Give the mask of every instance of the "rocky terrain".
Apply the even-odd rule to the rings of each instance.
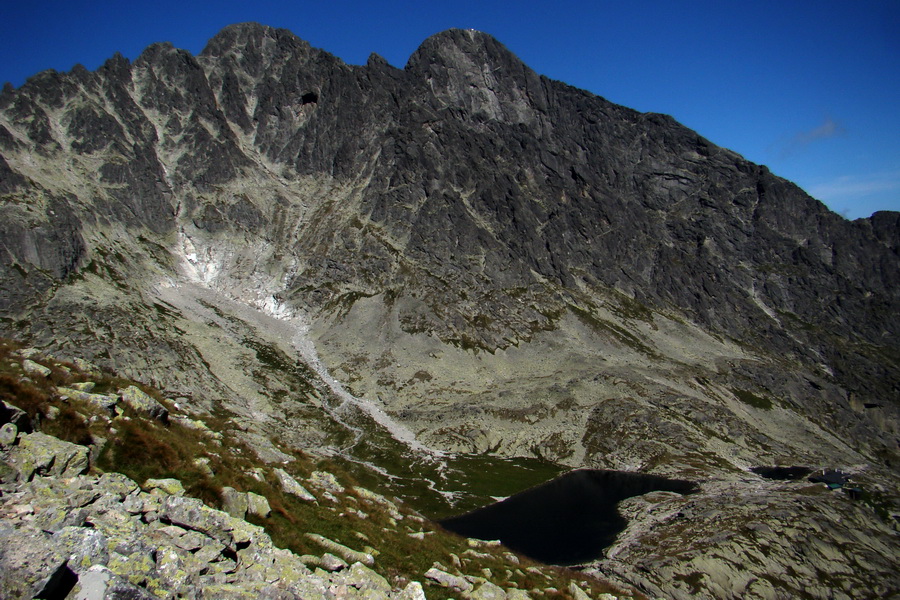
[[[96,71],[44,72],[0,95],[0,333],[63,359],[84,359],[160,390],[192,414],[219,422],[264,465],[282,464],[295,450],[339,462],[365,482],[379,479],[432,518],[470,507],[464,482],[491,472],[496,489],[480,486],[480,498],[515,493],[502,482],[573,466],[635,470],[695,480],[702,491],[688,498],[655,495],[622,503],[632,523],[592,569],[656,595],[676,597],[877,597],[897,590],[897,525],[900,272],[900,214],[884,212],[849,223],[790,183],[661,115],[636,112],[534,73],[491,36],[452,29],[427,39],[400,70],[373,54],[365,65],[349,65],[284,30],[243,23],[222,30],[197,57],[166,44],[153,45],[133,62],[116,55]],[[863,492],[862,498],[804,483],[765,480],[748,469],[775,465],[846,470]]]
[[[109,394],[100,389],[127,382],[26,351],[12,350],[6,342],[0,350],[3,398],[0,412],[0,598],[66,598],[79,600],[176,598],[365,599],[419,600],[448,594],[481,600],[526,600],[536,597],[614,600],[611,589],[631,598],[618,587],[527,561],[491,543],[453,537],[399,501],[338,479],[333,473],[298,464],[302,459],[292,457],[274,469],[254,457],[234,460],[219,455],[241,449],[230,436],[182,413],[168,400],[173,412],[134,384]],[[188,457],[192,466],[172,464],[173,442],[167,434],[194,442]],[[124,474],[165,474],[169,468],[182,478],[146,478],[141,485]],[[220,484],[225,480],[257,491],[242,491]],[[42,429],[79,441],[75,443],[34,429],[42,424]],[[245,479],[226,479],[238,468]],[[415,560],[397,556],[417,552]],[[138,429],[145,435],[128,435]]]

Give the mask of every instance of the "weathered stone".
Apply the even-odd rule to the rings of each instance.
[[[15,444],[18,434],[18,429],[16,425],[12,423],[4,423],[0,428],[0,446],[10,446]]]
[[[99,376],[101,373],[99,367],[88,361],[82,358],[78,357],[73,357],[70,362],[76,366],[79,370],[89,375],[94,376]]]
[[[15,465],[23,479],[27,480],[36,475],[71,477],[85,472],[89,465],[88,448],[67,442],[39,432],[19,436],[19,444],[14,449],[13,453]]]
[[[507,594],[503,589],[487,580],[470,593],[470,598],[473,600],[507,600]]]
[[[249,498],[247,492],[241,492],[225,485],[222,489],[221,497],[223,510],[232,516],[241,519],[245,517],[249,508]]]
[[[69,597],[73,600],[158,600],[158,597],[146,590],[130,583],[103,565],[94,565],[81,575],[76,586]]]
[[[374,492],[365,488],[357,486],[352,489],[362,498],[369,501],[377,503],[387,509],[390,517],[397,521],[403,520],[404,516],[400,512],[399,507],[393,502],[380,494]]]
[[[9,423],[15,425],[20,432],[30,433],[33,429],[31,421],[26,412],[15,406],[0,401],[0,423],[4,424]]]
[[[53,539],[59,548],[68,554],[67,561],[69,568],[78,573],[82,573],[94,565],[105,565],[109,559],[108,545],[110,541],[103,533],[92,528],[76,526],[66,526],[53,534]]]
[[[314,568],[320,568],[330,572],[338,571],[348,567],[348,563],[341,558],[330,553],[325,553],[320,557],[312,555],[304,555],[299,558],[306,566]]]
[[[306,533],[306,537],[316,542],[325,549],[341,557],[350,563],[359,562],[367,566],[372,566],[375,562],[374,556],[368,553],[355,551],[348,547],[333,541],[318,534]]]
[[[35,362],[29,359],[23,360],[22,366],[26,373],[44,378],[49,377],[52,372],[51,369]]]
[[[302,500],[309,502],[316,502],[316,498],[293,477],[281,468],[275,468],[274,472],[284,492],[291,494]]]
[[[76,383],[71,383],[68,387],[72,389],[84,392],[92,392],[96,386],[96,382],[80,382]]]
[[[164,547],[158,549],[156,553],[156,571],[159,575],[161,582],[165,589],[171,589],[176,590],[185,588],[189,581],[190,575],[179,553],[170,547]]]
[[[590,596],[579,586],[573,581],[569,584],[568,591],[572,595],[574,600],[591,600]]]
[[[340,580],[348,585],[356,588],[362,591],[370,589],[379,591],[385,594],[391,592],[391,585],[384,577],[361,563],[355,561],[346,572],[342,573]]]
[[[187,531],[173,542],[177,547],[191,552],[198,551],[202,548],[215,543],[208,536],[196,531]]]
[[[192,462],[196,468],[204,475],[208,477],[213,477],[215,474],[210,466],[210,460],[205,457],[195,458]]]
[[[98,394],[82,391],[68,387],[61,386],[57,388],[57,393],[61,396],[87,403],[95,407],[110,413],[114,413],[116,405],[119,403],[119,397],[112,394]]]
[[[94,487],[101,489],[106,494],[112,495],[121,500],[127,496],[137,492],[141,489],[132,479],[120,473],[108,472],[100,475]]]
[[[128,388],[118,391],[123,402],[132,409],[137,412],[164,423],[168,421],[168,410],[156,400],[136,386],[129,386]]]
[[[532,600],[531,596],[524,590],[514,588],[506,589],[507,600]]]
[[[179,480],[172,478],[164,479],[149,479],[144,482],[142,486],[147,491],[152,494],[164,496],[182,496],[186,493],[183,485]]]
[[[436,568],[431,568],[425,573],[425,577],[434,581],[443,586],[458,592],[466,593],[471,591],[474,586],[462,577],[456,576]]]
[[[199,500],[180,496],[169,496],[163,499],[160,511],[160,518],[167,522],[176,524],[186,528],[198,531],[222,543],[230,550],[236,552],[239,545],[247,544],[257,539],[268,538],[261,529],[240,519],[235,518],[222,511],[209,508]]]
[[[271,513],[271,509],[267,499],[263,496],[251,492],[247,492],[247,499],[248,504],[247,509],[247,514],[257,516],[263,518],[268,518]]]
[[[345,489],[337,480],[333,474],[323,471],[314,471],[310,476],[308,480],[311,486],[313,486],[335,494],[343,493]]]
[[[226,546],[215,540],[209,539],[193,554],[199,563],[210,563],[216,561],[221,555]]]
[[[29,526],[15,527],[0,521],[0,590],[0,597],[13,599],[24,598],[52,597],[57,594],[68,572],[66,566],[67,557],[53,544],[49,536],[41,531]]]
[[[426,596],[422,584],[417,581],[410,581],[397,597],[398,600],[426,600]]]

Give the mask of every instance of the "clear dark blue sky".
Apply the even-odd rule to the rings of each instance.
[[[77,62],[93,70],[117,50],[132,60],[150,43],[167,40],[196,54],[222,26],[252,20],[286,29],[352,64],[362,64],[375,51],[400,68],[425,37],[451,27],[474,28],[494,35],[536,71],[642,111],[668,113],[717,144],[733,150],[791,180],[848,218],[868,216],[875,210],[900,210],[900,0],[802,0],[534,1],[429,2],[324,0],[251,0],[122,2],[77,0],[23,3],[4,0],[0,6],[0,80],[19,86],[29,76],[45,69],[68,70]]]

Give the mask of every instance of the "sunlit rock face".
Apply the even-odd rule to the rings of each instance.
[[[890,212],[847,223],[794,185],[701,137],[664,115],[639,113],[534,73],[490,35],[453,29],[427,39],[401,70],[373,55],[365,66],[350,66],[283,30],[245,23],[222,30],[197,57],[166,44],[152,45],[133,63],[116,55],[96,71],[44,72],[0,97],[0,331],[51,351],[80,355],[165,388],[199,409],[239,415],[249,444],[275,462],[280,454],[273,440],[325,452],[349,452],[382,430],[409,456],[439,456],[442,451],[540,457],[570,466],[619,469],[760,485],[747,467],[801,465],[857,472],[879,494],[896,489],[900,320],[900,215]],[[684,572],[684,588],[701,594],[709,582]],[[767,567],[751,561],[733,568],[757,578]],[[620,535],[622,545],[645,535],[637,522]],[[364,462],[402,464],[372,449]],[[837,512],[845,496],[815,497]],[[719,504],[724,490],[690,500]],[[641,544],[607,554],[632,557]],[[657,526],[681,532],[679,523],[664,519]],[[656,577],[620,568],[624,578]],[[806,492],[779,482],[789,497]]]

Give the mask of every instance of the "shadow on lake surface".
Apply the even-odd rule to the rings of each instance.
[[[699,488],[693,482],[637,473],[602,470],[576,470],[543,484],[474,511],[440,521],[445,528],[463,536],[487,540],[500,540],[505,546],[543,563],[559,565],[574,565],[598,558],[628,523],[618,512],[617,503],[624,499],[656,491],[669,491],[684,494],[695,493]]]

